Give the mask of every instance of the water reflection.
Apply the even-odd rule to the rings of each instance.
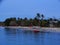
[[[10,34],[16,34],[17,29],[15,29],[5,28],[5,31],[7,35]]]
[[[16,29],[11,29],[7,28],[7,30],[5,27],[6,36],[8,37],[6,37],[8,42],[10,42],[12,41],[18,44],[27,45],[37,45],[42,44],[43,45],[44,43],[44,35],[46,35],[42,32],[36,32],[24,30]],[[43,39],[40,39],[41,38]],[[8,40],[9,40],[10,41],[8,41]],[[18,42],[15,42],[16,41]]]
[[[33,32],[33,31],[21,30],[21,29],[9,29],[10,28],[0,29],[0,35],[1,37],[0,37],[0,40],[2,40],[2,41],[0,41],[0,45],[56,45],[57,44],[59,45],[60,44],[60,33],[54,33],[54,32],[47,33],[47,32]],[[1,35],[2,35],[2,36]]]
[[[17,45],[17,37],[16,32],[17,34],[17,29],[6,28],[4,29],[5,31],[5,37],[6,35],[5,40],[6,38],[5,42],[6,40],[6,45]]]

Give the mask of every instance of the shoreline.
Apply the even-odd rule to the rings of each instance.
[[[14,28],[23,27],[39,27],[41,26],[0,26],[1,27],[16,27]],[[41,27],[42,28],[60,28],[60,27]]]
[[[30,27],[32,26],[29,27],[25,26],[0,26],[0,28],[7,28],[14,29],[18,29],[29,30],[33,31],[34,30],[40,31],[51,32],[60,32],[60,27],[44,27],[34,26]]]

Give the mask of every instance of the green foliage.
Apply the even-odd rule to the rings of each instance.
[[[5,25],[5,26],[9,26],[9,23],[12,21],[16,21],[16,18],[8,18],[4,21]]]
[[[9,24],[11,20],[9,18],[4,21],[5,25],[5,26],[9,26]]]
[[[6,27],[7,26],[11,26],[9,25],[11,21],[14,21],[17,26],[38,26],[45,27],[49,27],[51,21],[53,22],[51,23],[58,27],[60,27],[60,21],[56,19],[51,18],[47,19],[44,19],[45,16],[42,14],[37,13],[37,15],[32,19],[33,18],[28,19],[26,16],[23,20],[22,18],[17,18],[17,21],[15,17],[11,18],[7,18],[4,22]],[[54,22],[52,21],[58,21],[57,25],[55,22]]]

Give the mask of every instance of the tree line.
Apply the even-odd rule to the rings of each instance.
[[[24,19],[19,17],[16,19],[15,17],[11,18],[7,18],[4,22],[5,25],[3,26],[38,26],[45,27],[49,27],[53,25],[53,27],[60,27],[60,20],[51,18],[47,19],[43,18],[45,17],[43,14],[37,13],[35,17],[32,19],[33,18],[28,19],[26,16]]]

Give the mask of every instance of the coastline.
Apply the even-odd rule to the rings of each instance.
[[[60,32],[60,27],[45,27],[33,26],[32,27],[30,26],[31,27],[25,26],[0,26],[0,28],[6,28],[17,29],[29,30],[33,30],[31,31],[35,30],[48,32]]]

